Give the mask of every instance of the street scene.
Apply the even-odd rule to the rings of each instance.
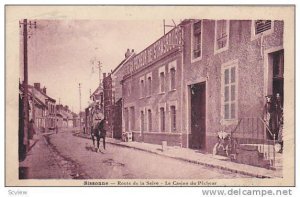
[[[24,169],[24,178],[37,179],[49,178],[54,179],[60,178],[71,179],[160,179],[190,179],[232,178],[243,178],[251,176],[238,174],[228,171],[196,164],[162,156],[144,151],[127,148],[109,143],[106,150],[102,149],[100,153],[93,151],[90,140],[73,136],[72,130],[62,130],[57,134],[53,133],[46,136],[37,143],[36,147],[32,150],[32,154],[37,154],[28,156],[32,168]],[[24,162],[24,166],[28,165]],[[66,144],[66,141],[71,142]]]
[[[19,179],[188,179],[263,179],[282,178],[284,147],[284,46],[283,42],[284,24],[283,20],[216,20],[205,19],[153,20],[150,24],[144,21],[76,20],[41,20],[23,19],[19,21],[20,51],[19,98],[19,129],[18,133]]]

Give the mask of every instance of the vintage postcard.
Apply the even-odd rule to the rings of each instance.
[[[295,33],[295,6],[174,6],[102,6],[29,6],[5,5],[5,49],[6,89],[5,174],[6,186],[191,186],[195,187],[210,186],[295,186],[295,130],[294,125],[295,99]]]

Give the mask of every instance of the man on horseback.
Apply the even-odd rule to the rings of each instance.
[[[100,133],[99,126],[102,120],[104,119],[102,114],[100,110],[98,105],[96,105],[94,111],[92,113],[92,120],[91,135],[93,143],[94,148],[95,146],[95,138],[96,136],[97,144],[97,152],[99,151],[99,147]]]

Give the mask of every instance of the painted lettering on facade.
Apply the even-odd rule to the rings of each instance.
[[[125,64],[125,76],[132,73],[149,64],[156,60],[175,48],[177,48],[183,44],[182,36],[182,28],[179,26],[169,32],[157,41],[138,54]]]

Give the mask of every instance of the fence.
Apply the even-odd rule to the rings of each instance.
[[[243,146],[254,147],[258,149],[259,153],[263,154],[263,158],[270,161],[270,165],[273,166],[275,162],[275,146],[276,142],[275,137],[262,117],[245,117],[241,118],[235,128],[231,130],[231,138],[240,145],[238,146]]]

